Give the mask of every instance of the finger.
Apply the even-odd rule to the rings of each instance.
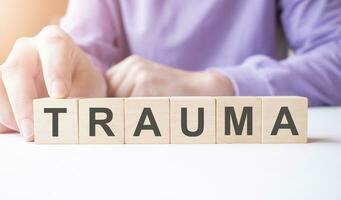
[[[127,58],[121,62],[111,68],[106,74],[107,79],[109,87],[109,96],[113,96],[113,97],[117,96],[122,97],[129,96],[131,95],[132,87],[134,87],[134,78],[135,74],[139,71],[139,69],[143,67],[144,61],[144,59],[138,56],[134,55],[132,55]]]
[[[122,84],[124,82],[125,78],[127,75],[129,71],[127,69],[124,69],[117,71],[108,76],[109,75],[106,75],[107,83],[109,86],[108,95],[114,97],[117,95],[116,93],[118,89]]]
[[[115,96],[116,90],[121,87],[120,85],[124,80],[127,74],[127,73],[131,71],[133,66],[139,66],[143,64],[144,63],[144,59],[139,56],[135,55],[133,55],[128,57],[119,63],[113,66],[107,71],[105,75],[110,87],[109,88],[108,93],[109,91],[109,96]]]
[[[131,94],[133,90],[134,86],[134,82],[129,77],[125,77],[122,82],[117,85],[116,84],[116,89],[113,91],[112,96],[117,97],[127,97],[131,96]]]
[[[18,131],[18,129],[12,109],[10,104],[8,98],[5,88],[3,84],[2,77],[2,73],[0,70],[0,108],[1,106],[0,113],[0,124],[2,124],[5,126]]]
[[[48,92],[50,97],[57,98],[63,98],[68,97],[70,90],[72,82],[72,74],[74,67],[74,62],[77,55],[76,48],[72,40],[68,37],[66,33],[56,26],[47,26],[35,37],[35,41],[37,45],[44,77],[46,86]]]
[[[116,72],[121,70],[122,68],[126,68],[126,66],[130,66],[134,64],[139,63],[142,59],[141,57],[134,55],[132,55],[128,57],[123,60],[112,67],[106,72],[106,75],[110,76],[111,75]]]
[[[13,130],[8,128],[4,125],[0,123],[0,133],[12,133],[16,131]]]
[[[33,140],[33,99],[37,98],[36,92],[34,78],[38,73],[37,55],[31,39],[22,39],[17,41],[13,48],[13,49],[6,61],[2,67],[2,77],[3,81],[8,97],[8,99],[15,117],[15,119],[20,131],[28,142]]]
[[[113,97],[118,95],[117,92],[122,85],[125,80],[127,75],[131,69],[131,67],[133,64],[132,60],[131,59],[127,59],[121,62],[116,65],[112,66],[110,70],[106,73],[106,77],[109,87],[109,96],[113,96]]]
[[[134,65],[130,67],[124,75],[124,77],[116,77],[116,79],[118,79],[123,80],[119,83],[116,83],[115,88],[113,95],[119,97],[127,97],[132,96],[132,94],[135,88],[136,88],[136,84],[138,83],[139,79],[138,77],[145,77],[147,72],[140,69],[144,67],[139,65],[138,65]],[[114,76],[113,79],[115,78]]]
[[[8,94],[9,100],[13,110],[16,121],[19,127],[20,131],[28,142],[29,141],[33,140],[33,133],[34,135],[33,126],[33,99],[37,98],[36,93],[33,77],[27,75],[30,73],[24,68],[19,68],[22,70],[9,70],[9,72],[14,72],[8,81],[9,76],[4,76],[6,90]],[[17,88],[21,89],[19,92]]]

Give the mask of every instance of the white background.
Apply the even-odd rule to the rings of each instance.
[[[341,108],[314,108],[309,111],[309,144],[285,144],[267,145],[263,144],[187,145],[41,145],[26,142],[17,134],[10,134],[0,135],[0,200],[17,199],[112,199],[159,199],[263,199],[307,199],[311,200],[318,199],[341,200]]]

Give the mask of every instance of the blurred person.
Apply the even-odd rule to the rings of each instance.
[[[260,0],[256,1],[244,0],[120,0],[70,0],[66,15],[59,26],[47,26],[35,37],[18,39],[6,61],[1,66],[0,97],[0,132],[20,131],[29,142],[34,139],[32,115],[32,99],[49,96],[55,98],[80,97],[176,96],[187,95],[242,95],[253,96],[296,95],[309,97],[309,106],[326,105],[341,105],[341,57],[341,0]],[[284,40],[294,52],[294,56],[288,57],[286,45],[282,45]],[[283,32],[284,37],[277,37]]]

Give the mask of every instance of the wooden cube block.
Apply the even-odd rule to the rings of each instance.
[[[60,99],[44,98],[34,100],[34,120],[35,142],[38,143],[42,143],[46,144],[51,143],[78,143],[78,99]]]
[[[262,139],[262,143],[307,143],[307,111],[308,105],[307,98],[301,97],[263,97],[262,100]]]
[[[170,142],[169,133],[169,97],[136,97],[132,98],[125,98],[125,143],[166,143],[166,144]]]
[[[216,97],[216,131],[217,143],[261,143],[261,124],[262,126],[261,117],[261,110],[262,99],[258,97]]]
[[[94,98],[92,99],[79,99],[79,143],[90,143],[113,144],[124,144],[124,98]]]
[[[215,103],[215,99],[211,97],[171,97],[171,143],[215,143]]]

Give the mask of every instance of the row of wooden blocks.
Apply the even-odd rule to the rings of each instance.
[[[167,144],[172,143],[262,143],[307,143],[307,99],[303,97],[138,97],[134,98],[108,98],[86,99],[55,99],[47,98],[34,100],[34,117],[35,143],[100,143],[104,144],[161,143]]]

